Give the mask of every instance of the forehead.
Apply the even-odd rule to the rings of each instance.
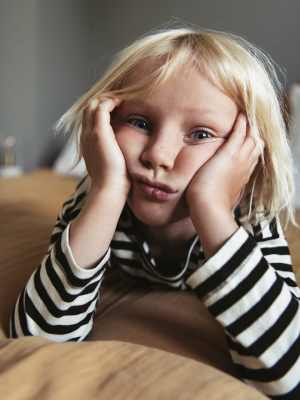
[[[136,99],[132,98],[124,101],[121,108],[121,115],[137,115],[148,119],[153,124],[159,124],[173,125],[172,128],[180,126],[184,131],[190,129],[201,126],[209,128],[223,136],[229,134],[234,125],[239,109],[232,99],[223,91],[221,86],[216,84],[208,76],[197,69],[178,71],[170,76],[170,77],[165,83],[150,94]]]
[[[169,76],[167,80],[160,85],[154,90],[140,98],[131,100],[130,103],[134,103],[153,108],[163,108],[165,111],[168,107],[170,112],[175,109],[187,112],[201,112],[202,114],[209,113],[217,113],[221,110],[236,110],[237,106],[234,102],[224,90],[219,82],[208,73],[205,68],[183,66],[177,69]],[[136,79],[141,77],[141,75],[135,75]],[[134,76],[132,82],[134,85]]]

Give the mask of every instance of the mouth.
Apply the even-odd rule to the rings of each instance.
[[[170,186],[160,182],[150,180],[149,178],[143,175],[139,174],[133,174],[131,175],[133,179],[137,184],[137,185],[142,192],[144,194],[155,199],[160,200],[168,200],[174,196],[177,191],[175,190]]]

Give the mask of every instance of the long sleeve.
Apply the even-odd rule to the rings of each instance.
[[[31,276],[25,288],[18,298],[13,311],[10,328],[12,337],[19,337],[29,335],[42,336],[55,341],[60,342],[71,340],[83,340],[92,328],[94,310],[98,300],[100,284],[104,274],[106,265],[110,254],[109,249],[104,258],[98,266],[92,270],[84,270],[76,264],[69,246],[69,226],[79,213],[85,203],[89,193],[89,178],[85,178],[78,186],[74,194],[64,203],[62,211],[59,215],[53,231],[48,252],[42,261],[40,266]]]
[[[300,399],[300,312],[299,307],[300,291],[297,286],[291,263],[288,247],[279,223],[272,221],[270,225],[265,226],[260,233],[261,226],[254,227],[249,234],[242,226],[219,251],[192,274],[187,281],[211,313],[221,324],[225,329],[226,336],[231,355],[241,376],[245,382],[272,398],[285,399]]]

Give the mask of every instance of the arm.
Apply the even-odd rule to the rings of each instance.
[[[261,235],[253,237],[242,227],[226,242],[224,246],[190,277],[187,282],[212,314],[225,329],[228,344],[232,357],[241,376],[246,382],[269,396],[282,395],[294,389],[299,391],[299,352],[300,314],[299,307],[300,291],[296,284],[287,245],[281,230],[280,224],[273,222],[272,226],[267,225]],[[290,398],[298,398],[299,393]]]
[[[32,275],[16,303],[12,314],[10,334],[13,337],[20,337],[29,335],[40,336],[59,342],[70,340],[82,340],[91,329],[93,312],[98,298],[98,290],[105,271],[105,265],[109,257],[109,251],[103,261],[95,270],[86,271],[80,268],[76,263],[69,245],[69,235],[70,225],[81,210],[87,199],[90,188],[90,181],[88,176],[77,188],[74,194],[64,203],[62,211],[59,215],[52,234],[48,253],[46,254],[39,267]]]
[[[115,141],[113,132],[109,123],[109,113],[116,105],[114,100],[105,100],[101,106],[99,99],[95,99],[84,114],[82,134],[82,148],[90,177],[80,183],[74,195],[65,202],[54,229],[48,254],[44,258],[39,268],[31,277],[25,288],[19,297],[14,309],[11,322],[11,336],[16,337],[27,335],[40,335],[59,342],[70,340],[83,340],[92,327],[92,319],[98,298],[99,288],[110,253],[109,246],[119,217],[125,203],[130,184],[127,179],[125,161]],[[115,154],[110,154],[111,160],[117,164],[118,175],[113,175],[113,162],[109,166],[109,173],[107,163],[101,152],[109,155],[109,151]],[[101,140],[104,134],[105,141]]]
[[[218,195],[207,184],[205,195],[194,196],[197,188],[192,188],[193,197],[188,198],[192,219],[199,235],[207,261],[187,281],[212,314],[224,326],[231,355],[243,380],[269,396],[280,396],[293,399],[299,397],[299,375],[300,368],[299,357],[300,314],[299,307],[300,291],[296,284],[287,245],[279,223],[274,220],[271,225],[263,226],[262,233],[258,233],[261,227],[247,227],[247,231],[236,223],[230,209],[235,203],[243,186],[247,182],[255,164],[255,146],[250,142],[251,132],[245,130],[237,137],[239,119],[228,142],[229,146],[221,148],[211,160],[216,164],[206,165],[211,181],[213,174],[216,178],[218,189]],[[237,156],[227,157],[225,173],[222,177],[223,169],[213,172],[215,167],[231,150],[229,145],[240,146],[241,159]],[[206,182],[200,171],[195,178],[197,184]],[[220,161],[215,156],[219,156],[222,150]]]

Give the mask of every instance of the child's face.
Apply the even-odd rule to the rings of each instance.
[[[146,224],[160,226],[179,221],[189,216],[189,211],[185,198],[185,191],[194,175],[216,152],[225,142],[232,131],[239,110],[234,102],[218,87],[213,84],[205,75],[194,69],[182,69],[172,76],[164,86],[142,101],[124,101],[117,111],[112,125],[119,145],[123,153],[132,182],[132,188],[128,197],[128,202],[136,217]]]

